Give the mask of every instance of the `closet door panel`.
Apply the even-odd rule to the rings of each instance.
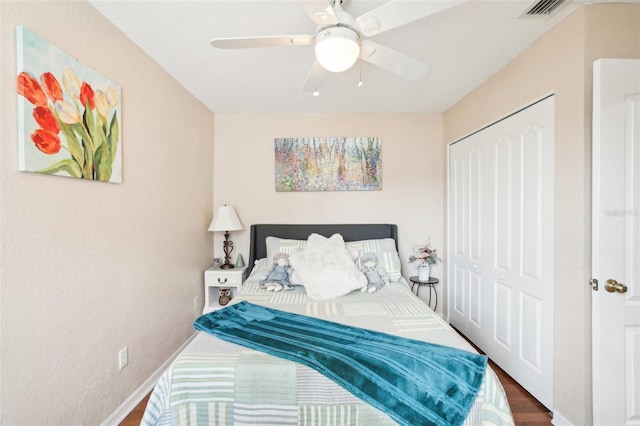
[[[483,240],[484,236],[483,229],[483,219],[484,217],[482,209],[483,201],[486,196],[483,172],[483,160],[481,151],[477,147],[473,147],[468,157],[469,185],[468,197],[469,201],[469,257],[470,261],[478,263],[483,261]]]
[[[496,343],[509,353],[512,349],[512,327],[513,323],[512,318],[512,290],[509,286],[499,283],[495,283],[495,293],[494,291],[495,304],[493,328],[493,338]],[[503,354],[495,353],[496,357],[500,356],[505,358],[509,358]]]
[[[453,194],[453,222],[452,227],[454,244],[453,249],[454,254],[461,259],[466,259],[467,253],[467,240],[469,232],[468,227],[468,207],[467,203],[468,197],[468,157],[466,154],[467,149],[458,148],[453,159],[453,173],[454,177]]]
[[[482,316],[483,308],[482,302],[483,298],[483,280],[481,275],[472,271],[469,274],[469,319],[472,325],[478,328],[482,328],[483,324]]]
[[[501,133],[497,139],[492,141],[494,156],[493,183],[495,190],[493,204],[494,226],[493,245],[495,256],[495,269],[510,270],[512,266],[512,246],[513,240],[512,236],[513,222],[513,209],[514,205],[513,200],[513,141],[509,134]]]
[[[542,301],[535,297],[528,295],[525,293],[521,293],[520,302],[521,307],[520,311],[521,313],[519,321],[520,334],[522,337],[519,352],[519,357],[523,363],[527,363],[530,367],[539,373],[542,371]]]
[[[466,306],[467,302],[466,291],[466,268],[459,265],[453,265],[453,281],[452,285],[453,299],[453,312],[451,313],[452,319],[451,323],[462,331],[465,331],[466,327]]]
[[[519,177],[521,213],[520,230],[520,264],[521,268],[520,275],[524,277],[529,277],[537,280],[541,279],[543,241],[542,224],[543,214],[542,191],[542,168],[543,130],[538,124],[533,124],[524,130],[520,140],[521,164],[521,172]]]

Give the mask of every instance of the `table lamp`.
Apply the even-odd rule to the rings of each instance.
[[[212,220],[208,230],[213,232],[224,231],[225,239],[223,245],[223,249],[225,254],[225,258],[224,262],[221,266],[222,269],[227,269],[234,268],[234,265],[230,263],[230,255],[233,249],[233,242],[229,240],[229,231],[243,230],[243,226],[238,217],[235,210],[232,206],[225,205],[220,207]]]

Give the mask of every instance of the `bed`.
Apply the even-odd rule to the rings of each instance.
[[[251,225],[249,264],[254,268],[238,294],[229,305],[213,315],[225,313],[245,305],[272,310],[304,320],[326,322],[341,327],[388,335],[475,352],[444,320],[413,294],[400,274],[400,263],[397,253],[397,226],[387,224],[325,225]],[[259,424],[286,425],[393,425],[398,423],[389,412],[363,400],[309,366],[225,340],[200,330],[162,376],[153,390],[142,421],[144,425],[190,424],[252,425]],[[336,233],[342,239],[356,263],[358,254],[375,252],[389,277],[388,283],[372,293],[353,291],[343,296],[323,299],[311,298],[306,288],[298,284],[292,291],[268,292],[259,283],[269,265],[269,258],[275,252],[285,252],[295,258],[311,251],[311,235],[325,241],[333,239]],[[466,425],[489,424],[509,425],[514,423],[504,391],[495,373],[487,365],[480,387],[462,424]]]

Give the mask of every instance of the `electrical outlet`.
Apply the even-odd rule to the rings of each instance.
[[[199,296],[195,296],[193,300],[193,309],[194,311],[198,311],[199,305]]]
[[[118,355],[119,365],[119,369],[123,369],[128,363],[128,347],[124,347],[124,348],[120,350]]]

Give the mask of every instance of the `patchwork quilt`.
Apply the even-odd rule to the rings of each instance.
[[[225,341],[204,332],[199,332],[160,379],[152,394],[142,421],[143,425],[195,424],[244,425],[396,425],[395,421],[383,411],[373,407],[316,371],[304,365]],[[243,286],[241,293],[232,302],[248,301],[258,305],[403,337],[462,349],[474,352],[470,345],[463,339],[442,319],[411,293],[404,280],[389,283],[376,293],[354,292],[336,299],[319,301],[309,299],[303,288],[275,293],[261,289],[256,279],[250,278]],[[495,373],[488,367],[474,402],[463,424],[468,425],[489,424],[510,425],[514,423],[504,391]]]

